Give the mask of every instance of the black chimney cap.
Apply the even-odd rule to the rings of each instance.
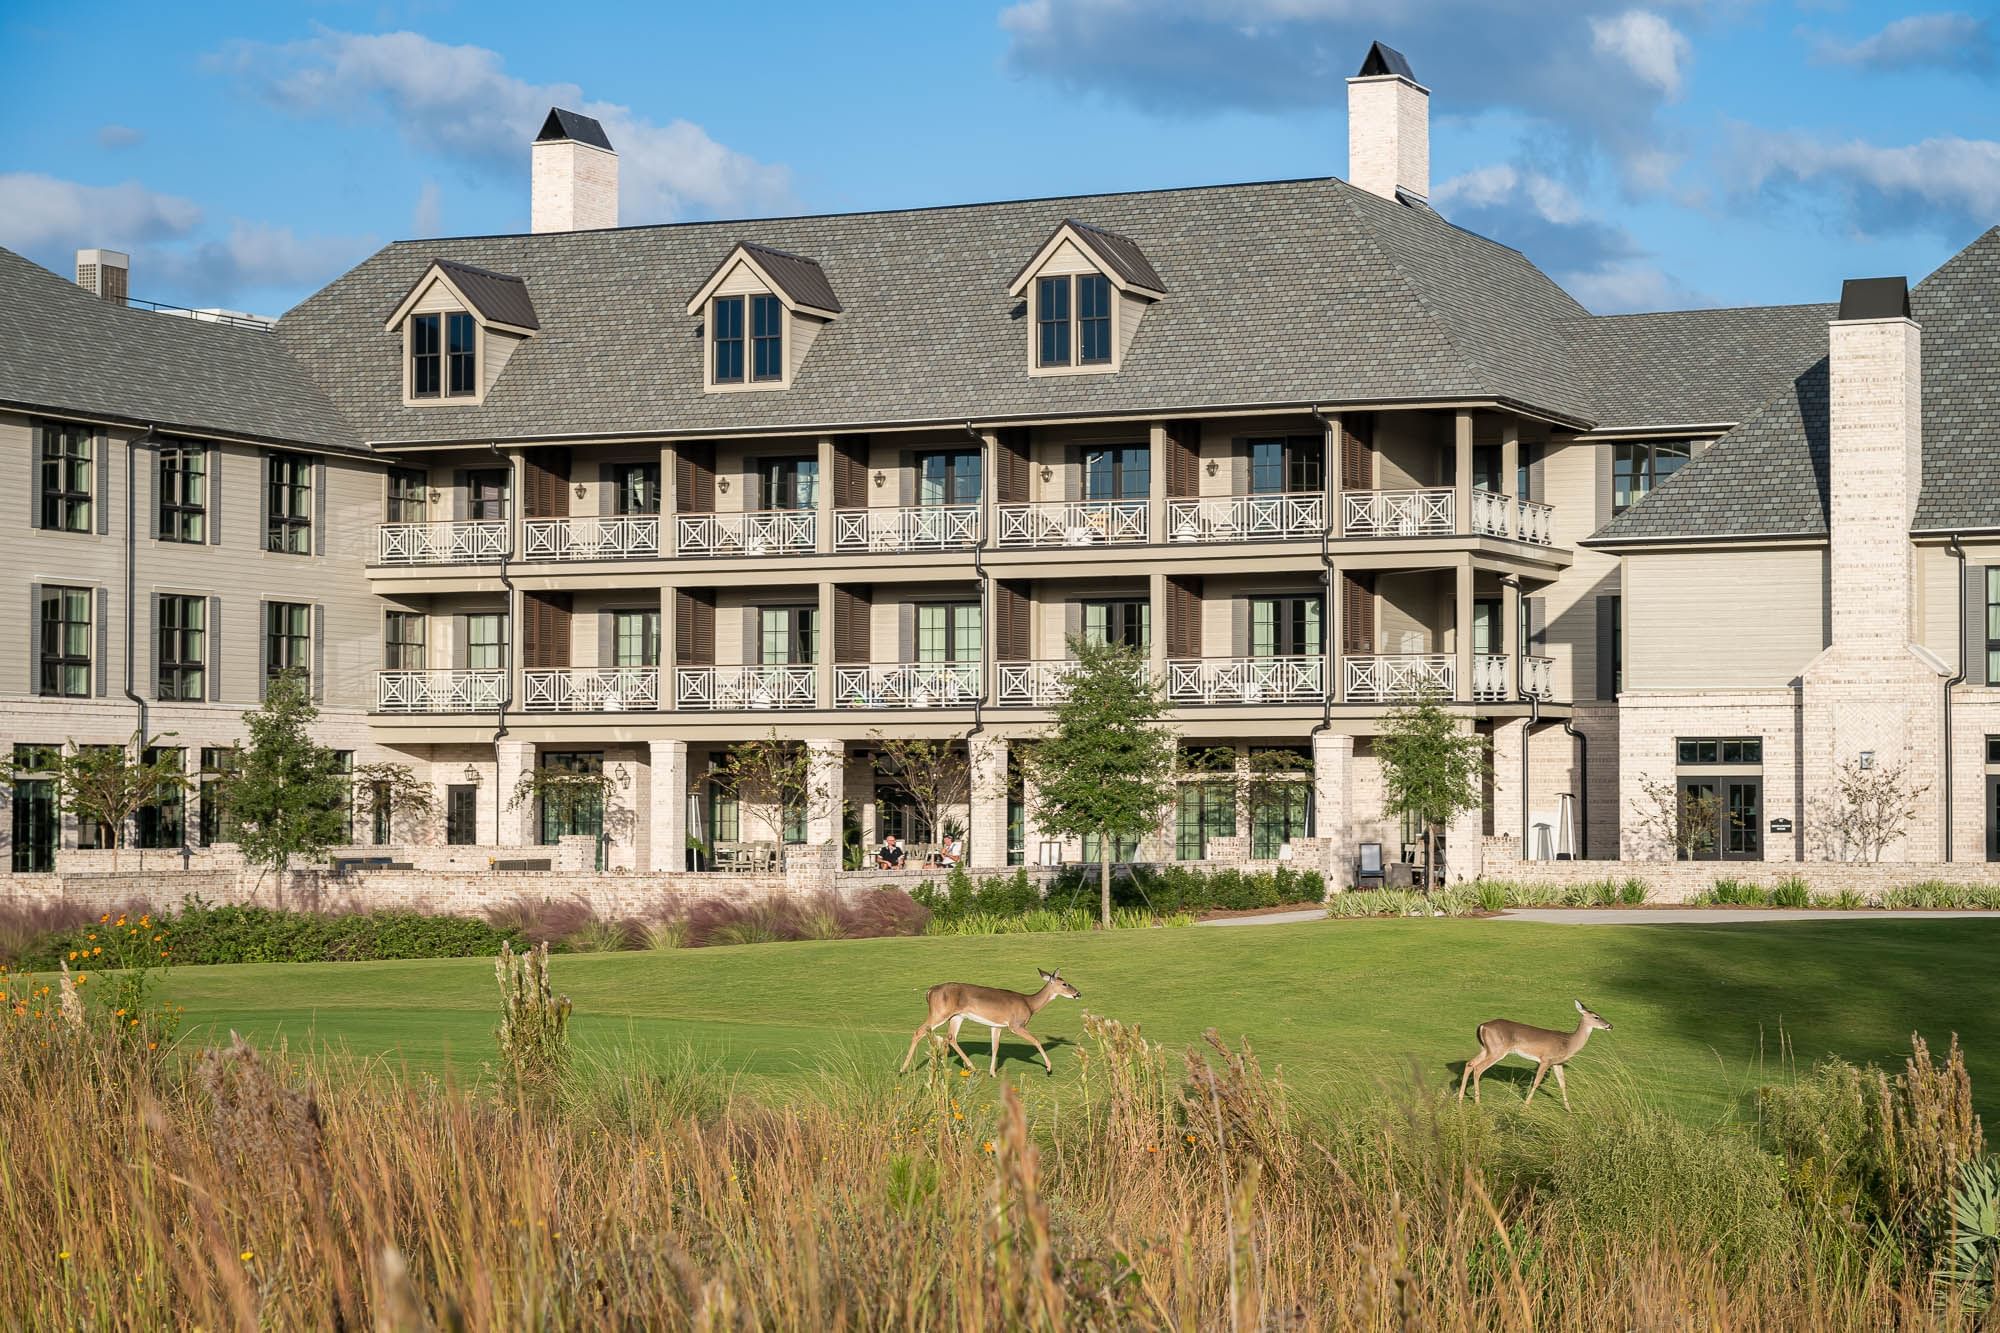
[[[1898,276],[1846,280],[1843,284],[1838,316],[1840,320],[1870,320],[1910,317],[1910,308],[1907,277]]]
[[[1378,40],[1371,44],[1357,77],[1371,77],[1387,75],[1399,76],[1416,83],[1415,78],[1408,61],[1403,54]]]
[[[600,123],[594,118],[561,108],[552,107],[535,142],[570,140],[611,151],[612,147]]]

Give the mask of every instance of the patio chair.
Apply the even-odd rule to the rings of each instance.
[[[1365,888],[1371,885],[1378,888],[1387,886],[1381,843],[1360,843],[1356,877],[1356,888]]]

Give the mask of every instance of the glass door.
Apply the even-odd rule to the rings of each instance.
[[[1726,778],[1721,784],[1723,791],[1721,841],[1721,860],[1762,860],[1761,779]]]
[[[921,507],[975,505],[980,499],[980,456],[976,450],[925,453],[917,458],[917,502]]]
[[[474,470],[467,474],[467,514],[472,521],[498,521],[506,519],[510,489],[510,473],[507,469]]]
[[[759,469],[762,508],[769,510],[811,510],[817,502],[818,463],[816,458],[762,459]]]
[[[1322,605],[1318,596],[1252,598],[1250,655],[1259,657],[1318,656],[1322,651]]]
[[[1110,501],[1148,498],[1150,486],[1150,457],[1147,447],[1134,445],[1089,451],[1085,456],[1085,499],[1092,501]]]

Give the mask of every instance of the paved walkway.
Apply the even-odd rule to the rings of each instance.
[[[2000,920],[2000,912],[1969,910],[1906,911],[1727,908],[1649,908],[1559,909],[1536,908],[1513,910],[1483,919],[1494,921],[1522,921],[1573,925],[1740,924],[1795,921],[1872,921],[1886,919],[1910,919],[1914,920],[1985,917]],[[1327,919],[1323,910],[1307,909],[1200,921],[1197,925],[1222,927],[1285,924]]]

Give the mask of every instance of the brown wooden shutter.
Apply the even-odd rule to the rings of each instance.
[[[1002,504],[1025,503],[1029,500],[1030,480],[1029,453],[1029,431],[1025,428],[1010,428],[998,432],[998,447],[996,451],[996,500]]]
[[[568,592],[527,592],[523,594],[524,629],[522,654],[524,669],[567,669],[571,664],[571,596]]]
[[[683,666],[705,666],[714,664],[715,650],[715,600],[713,590],[676,588],[675,641],[676,663]]]
[[[1365,413],[1354,413],[1343,416],[1340,449],[1339,487],[1346,490],[1374,490],[1373,441],[1373,415]]]
[[[1023,586],[1019,582],[997,581],[994,586],[995,648],[998,660],[1006,662],[1024,662],[1031,659],[1031,604]]]
[[[1170,422],[1167,428],[1167,495],[1172,498],[1191,498],[1199,495],[1199,449],[1200,423],[1192,421]]]
[[[1166,579],[1166,644],[1168,657],[1178,659],[1189,659],[1202,657],[1202,583],[1199,578],[1188,576],[1173,576]]]
[[[833,475],[834,506],[840,509],[866,508],[868,504],[867,487],[869,438],[863,435],[837,437],[834,442]]]
[[[1343,575],[1342,598],[1343,654],[1372,655],[1376,652],[1375,601],[1374,575],[1348,573]]]
[[[709,513],[714,511],[714,450],[712,445],[699,443],[683,443],[677,451],[676,480],[678,513]]]
[[[523,451],[524,516],[532,518],[567,517],[569,509],[570,454],[568,448],[550,447]]]
[[[834,659],[836,663],[850,665],[867,664],[871,659],[872,588],[866,586],[841,585],[834,587]]]

